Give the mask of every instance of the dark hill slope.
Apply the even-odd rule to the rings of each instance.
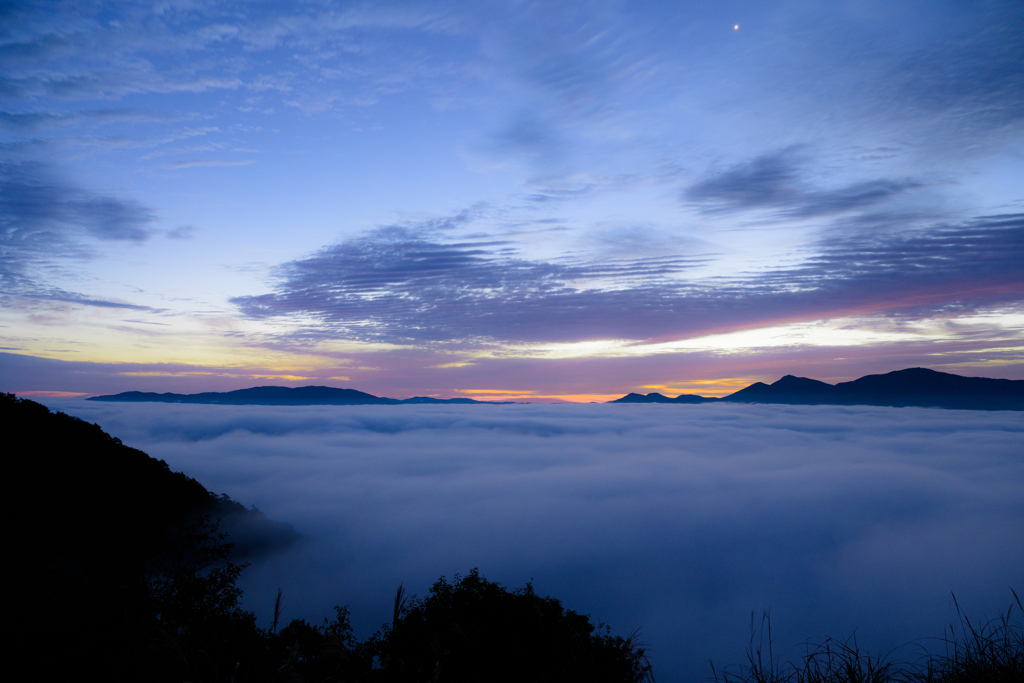
[[[289,526],[271,521],[257,511],[248,509],[230,498],[213,494],[184,473],[172,472],[164,460],[157,460],[105,433],[99,426],[59,412],[53,414],[42,404],[0,393],[0,426],[16,446],[7,459],[8,473],[14,481],[55,516],[35,521],[46,526],[45,535],[51,542],[40,552],[79,555],[101,549],[105,552],[144,553],[159,540],[161,530],[185,516],[205,515],[222,520],[222,530],[230,534],[236,546],[235,557],[241,559],[293,542],[297,536]]]
[[[234,620],[237,593],[233,581],[240,567],[229,562],[292,543],[298,536],[290,526],[276,523],[225,496],[216,496],[191,477],[171,471],[167,464],[121,442],[97,426],[10,394],[0,394],[0,426],[7,442],[4,459],[7,500],[14,502],[9,565],[14,576],[14,622],[19,629],[15,648],[20,662],[33,662],[33,679],[56,680],[87,672],[113,680],[137,678],[131,669],[149,639],[159,635],[152,624],[161,623],[165,633],[191,619],[199,609],[204,621],[222,607],[220,616]],[[219,533],[226,532],[247,544],[246,553],[234,552]],[[219,532],[215,519],[224,519]]]

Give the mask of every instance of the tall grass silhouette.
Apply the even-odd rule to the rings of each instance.
[[[798,661],[782,660],[775,656],[770,614],[765,612],[758,627],[752,614],[750,639],[746,651],[746,663],[718,671],[712,662],[713,680],[717,683],[1021,683],[1024,679],[1024,606],[1012,588],[1013,600],[1008,609],[997,617],[978,624],[972,622],[953,595],[959,623],[949,625],[942,637],[911,643],[921,654],[915,661],[903,662],[892,659],[894,651],[875,656],[859,647],[855,634],[844,640],[828,638],[818,643],[808,643],[806,654]]]

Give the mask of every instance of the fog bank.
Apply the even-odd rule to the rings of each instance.
[[[709,657],[719,666],[742,661],[752,611],[771,610],[776,647],[795,657],[805,639],[856,634],[860,645],[882,652],[918,637],[937,636],[954,617],[951,590],[972,615],[996,616],[1024,586],[1024,427],[1020,413],[824,406],[694,405],[323,406],[289,407],[85,403],[81,400],[42,399],[49,406],[100,424],[107,432],[198,479],[203,485],[291,524],[309,539],[299,547],[256,563],[243,573],[244,604],[268,624],[276,589],[284,588],[285,618],[322,619],[334,604],[350,604],[358,637],[366,636],[385,621],[398,583],[423,596],[434,579],[479,566],[485,576],[516,588],[532,578],[537,592],[608,623],[621,635],[640,627],[659,681],[701,680],[710,674]]]

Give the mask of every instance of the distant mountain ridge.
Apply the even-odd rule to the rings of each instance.
[[[690,394],[682,394],[674,398],[667,397],[662,394],[654,392],[645,395],[643,394],[631,393],[621,398],[608,402],[611,403],[685,403],[690,404],[712,402],[718,401],[720,399],[706,397]]]
[[[321,386],[310,386],[294,388],[277,386],[261,386],[227,392],[206,392],[193,394],[160,393],[131,391],[117,394],[92,397],[86,400],[114,402],[149,402],[234,405],[387,405],[410,404],[492,404],[508,402],[479,401],[467,398],[440,399],[429,397],[414,397],[402,400],[376,396],[356,390]]]
[[[682,394],[673,398],[656,392],[647,394],[632,393],[608,403],[657,403],[692,404],[716,402],[806,405],[866,405],[900,407],[930,407],[981,410],[1024,410],[1024,380],[1015,380],[968,377],[921,368],[911,368],[883,374],[872,375],[834,385],[808,378],[787,375],[772,384],[757,382],[723,398],[706,397],[693,394]],[[150,402],[233,405],[371,405],[433,404],[503,404],[512,402],[482,401],[466,398],[440,399],[429,397],[398,399],[377,396],[356,390],[321,386],[297,387],[261,386],[227,392],[208,392],[193,394],[159,393],[134,391],[93,397],[86,400],[114,402]]]
[[[968,377],[921,368],[911,368],[878,375],[870,375],[851,381],[832,385],[813,379],[787,375],[770,385],[758,382],[721,399],[684,394],[673,399],[656,393],[645,395],[632,393],[610,403],[696,403],[718,401],[741,403],[760,403],[806,405],[865,405],[899,407],[934,407],[952,409],[993,410],[1024,410],[1024,380],[1015,380]]]

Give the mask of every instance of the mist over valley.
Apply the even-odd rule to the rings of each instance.
[[[1024,491],[1023,426],[1017,413],[869,407],[749,405],[581,405],[281,407],[95,403],[74,399],[43,399],[47,405],[92,422],[205,484],[294,527],[306,540],[258,560],[242,573],[243,605],[268,623],[278,587],[284,589],[285,618],[322,619],[337,604],[349,604],[357,636],[366,636],[390,618],[386,609],[398,583],[422,596],[437,578],[479,568],[487,578],[517,588],[532,580],[539,595],[554,595],[568,607],[611,625],[620,634],[640,628],[659,681],[700,681],[716,667],[741,661],[752,614],[770,610],[778,651],[797,657],[806,639],[856,635],[860,644],[880,653],[924,636],[937,636],[956,616],[950,593],[975,614],[994,615],[1007,607],[1024,571]]]

